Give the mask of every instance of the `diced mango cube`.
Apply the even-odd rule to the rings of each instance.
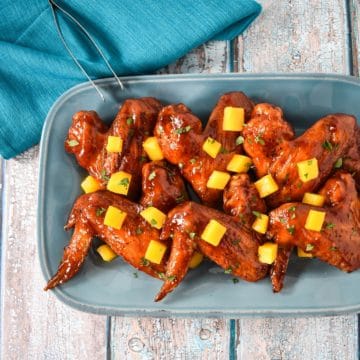
[[[297,253],[298,257],[308,258],[312,258],[314,256],[311,253],[303,251],[300,247],[297,247]]]
[[[230,174],[226,173],[227,172],[218,171],[214,170],[211,174],[209,178],[207,183],[207,187],[213,189],[223,190],[226,186],[231,177]]]
[[[302,201],[303,203],[315,206],[319,206],[319,207],[323,206],[323,205],[325,201],[325,196],[318,194],[306,192],[303,197]]]
[[[85,193],[89,193],[94,192],[102,188],[98,180],[93,177],[89,175],[82,181],[81,186],[81,187]]]
[[[193,269],[200,265],[200,264],[203,260],[203,254],[196,251],[195,251],[191,259],[189,264],[189,268]]]
[[[256,219],[252,225],[252,229],[259,233],[264,234],[266,233],[268,226],[269,221],[269,217],[265,214],[259,214]]]
[[[158,229],[161,229],[166,219],[166,215],[155,207],[151,206],[147,208],[140,212],[140,215],[150,224],[154,227]]]
[[[312,158],[312,159],[305,160],[297,163],[299,179],[303,182],[307,182],[314,179],[318,177],[319,173],[318,164],[318,162],[316,158]]]
[[[277,191],[278,191],[279,188],[277,184],[271,175],[272,174],[269,174],[257,180],[254,184],[259,193],[260,197],[263,198],[268,196],[272,194]]]
[[[96,250],[104,261],[109,262],[116,258],[117,256],[117,254],[106,244],[102,244],[104,245],[99,246]]]
[[[117,229],[121,228],[125,219],[127,215],[127,213],[113,206],[109,206],[106,212],[104,220],[104,225]]]
[[[201,235],[201,239],[205,241],[214,246],[218,246],[227,229],[227,228],[215,220],[213,219],[209,221]]]
[[[120,171],[111,175],[107,185],[107,190],[118,194],[127,195],[129,189],[132,176],[131,174],[121,171]]]
[[[252,164],[252,160],[250,157],[243,155],[235,154],[230,161],[227,166],[227,170],[232,172],[241,173],[246,173],[250,168]]]
[[[305,229],[320,232],[325,219],[326,213],[326,212],[314,210],[310,210],[307,217],[305,225]]]
[[[210,137],[208,137],[203,144],[202,148],[207,154],[213,158],[217,158],[216,157],[220,151],[222,146],[221,143]]]
[[[144,257],[151,262],[156,264],[160,264],[167,249],[167,246],[163,243],[155,240],[151,240],[148,246]]]
[[[122,150],[123,145],[123,141],[120,137],[116,136],[108,136],[106,149],[108,152],[115,153],[120,153]]]
[[[225,107],[224,109],[223,124],[223,130],[226,131],[241,131],[243,128],[245,116],[244,108],[238,107]]]
[[[267,242],[258,247],[258,252],[259,262],[271,265],[275,260],[277,256],[278,246],[276,243]]]
[[[164,157],[160,146],[156,137],[148,137],[143,143],[143,147],[146,153],[151,160],[156,161],[164,159]]]

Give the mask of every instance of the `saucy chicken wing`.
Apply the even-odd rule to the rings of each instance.
[[[281,246],[289,248],[289,246],[296,246],[322,260],[346,272],[350,272],[360,268],[360,200],[357,193],[354,179],[350,174],[343,172],[337,172],[334,176],[327,181],[319,193],[325,197],[325,203],[322,208],[300,203],[287,203],[270,212],[270,223],[267,235]],[[305,225],[310,210],[320,211],[325,213],[325,220],[323,225],[321,231],[306,230]]]
[[[186,202],[172,210],[169,214],[161,235],[161,240],[173,239],[171,251],[167,265],[165,281],[155,300],[158,301],[162,299],[177,286],[183,279],[187,272],[190,261],[194,251],[198,248],[200,252],[231,274],[248,281],[256,281],[265,277],[268,271],[268,266],[259,262],[258,257],[258,248],[261,243],[261,239],[253,232],[243,227],[239,226],[239,223],[231,217],[221,212],[193,202]],[[201,235],[210,220],[215,220],[226,227],[226,231],[218,246],[214,246],[201,239]]]
[[[318,188],[332,172],[336,162],[347,154],[353,145],[356,138],[357,128],[356,120],[353,116],[342,114],[329,115],[319,120],[299,137],[291,141],[293,134],[290,126],[282,119],[282,111],[267,104],[261,104],[254,107],[252,119],[248,123],[243,133],[245,139],[244,146],[246,153],[252,157],[259,178],[269,173],[272,175],[279,187],[279,190],[267,198],[267,204],[273,208],[285,202],[301,200],[305,192],[312,192]],[[318,166],[318,176],[308,181],[301,181],[298,172],[297,163],[313,159],[316,158]],[[268,112],[258,110],[264,107],[268,108]],[[273,126],[273,122],[281,124]]]
[[[121,170],[131,174],[132,178],[129,189],[129,198],[138,198],[141,185],[141,169],[144,159],[146,159],[142,144],[145,139],[151,135],[159,112],[161,108],[160,102],[153,98],[141,98],[139,99],[129,99],[124,102],[110,128],[105,125],[94,111],[80,111],[75,114],[65,142],[65,147],[66,151],[75,155],[79,165],[86,169],[91,175],[97,179],[104,185],[109,176],[114,173]],[[108,152],[106,149],[108,135],[120,137],[123,141],[122,152]]]
[[[165,273],[166,269],[165,267],[167,256],[164,256],[160,264],[158,265],[145,260],[144,257],[150,241],[159,239],[160,231],[152,226],[147,222],[139,214],[143,207],[130,201],[119,195],[105,191],[99,191],[94,193],[81,195],[76,201],[70,215],[66,229],[75,228],[73,235],[68,246],[65,248],[63,256],[57,272],[49,281],[44,290],[50,289],[69,280],[76,274],[83,263],[90,248],[92,238],[96,236],[106,243],[117,254],[134,267],[156,278],[162,278],[160,275]],[[104,219],[105,213],[109,206],[113,206],[126,213],[125,219],[120,230],[104,225]]]

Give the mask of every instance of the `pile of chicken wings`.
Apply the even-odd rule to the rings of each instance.
[[[319,119],[298,138],[280,108],[268,103],[254,104],[244,93],[235,91],[221,95],[204,129],[199,118],[184,104],[163,105],[155,98],[127,99],[122,105],[111,126],[106,125],[94,111],[80,111],[75,114],[65,142],[66,151],[75,156],[78,164],[101,184],[101,190],[79,196],[72,209],[65,229],[74,229],[69,245],[65,249],[57,272],[48,283],[45,289],[50,289],[69,280],[78,272],[88,253],[94,237],[100,238],[118,255],[134,267],[164,282],[155,300],[159,301],[178,286],[187,274],[192,256],[196,250],[235,277],[254,282],[270,276],[275,293],[282,289],[291,251],[295,246],[346,272],[354,271],[360,267],[360,130],[355,117],[344,114],[332,114]],[[224,190],[220,190],[207,187],[208,179],[214,170],[225,171],[234,154],[243,154],[251,158],[252,164],[249,172],[232,175]],[[242,131],[224,131],[222,126],[225,107],[242,107],[245,114],[245,125]],[[110,176],[119,171],[123,171],[132,175],[127,196],[116,194],[105,189]],[[209,222],[214,219],[226,227],[226,232],[218,246],[206,242],[200,236]],[[299,184],[297,162],[312,158],[317,158],[319,173],[315,179]],[[107,209],[111,205],[127,213],[121,230],[104,225],[104,214],[99,214],[98,209]],[[328,225],[318,232],[304,228],[307,215],[310,209],[325,211]],[[167,249],[159,265],[145,260],[144,256],[151,239],[166,243]],[[266,198],[261,198],[253,182],[267,174],[271,175],[280,189]],[[140,216],[140,212],[151,205],[167,215],[164,225],[159,230]],[[272,265],[261,263],[258,256],[259,246],[269,241],[279,244],[276,259]],[[155,136],[165,159],[158,161],[150,161],[143,147],[144,140]],[[306,192],[323,194],[326,200],[321,208],[300,202]],[[259,212],[269,215],[269,225],[265,234],[258,233],[251,228]],[[202,149],[204,141],[209,137],[221,143],[221,151],[214,159]],[[124,142],[120,153],[108,152],[106,146],[108,136],[118,136]],[[199,199],[191,202],[188,191],[191,187]]]

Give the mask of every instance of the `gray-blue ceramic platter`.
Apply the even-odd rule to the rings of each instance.
[[[353,114],[360,120],[360,82],[357,78],[332,75],[293,74],[265,75],[220,74],[216,75],[193,75],[143,76],[122,78],[126,90],[122,91],[112,78],[95,81],[105,94],[106,99],[104,103],[88,82],[71,89],[59,98],[48,114],[42,135],[38,207],[38,242],[41,267],[46,281],[54,274],[71,235],[62,229],[74,201],[81,192],[79,185],[86,172],[78,166],[73,156],[65,153],[63,144],[74,113],[80,110],[96,110],[106,122],[111,122],[124,99],[132,97],[154,96],[166,104],[183,102],[205,122],[220,95],[228,91],[241,90],[257,102],[270,102],[282,107],[287,118],[300,133],[325,114],[341,112]],[[153,298],[161,286],[161,282],[137,271],[119,258],[110,263],[103,263],[92,249],[83,266],[77,275],[67,283],[51,291],[63,302],[77,309],[89,312],[107,315],[232,317],[262,315],[270,316],[312,314],[330,314],[360,311],[360,271],[349,274],[344,273],[317,260],[291,258],[284,288],[280,294],[273,294],[269,278],[256,283],[248,283],[244,281],[234,284],[231,277],[211,263],[204,263],[197,269],[190,271],[179,287],[160,303],[154,303]]]

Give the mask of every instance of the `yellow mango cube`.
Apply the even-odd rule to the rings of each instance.
[[[106,244],[99,246],[96,250],[104,261],[109,262],[116,258],[117,256],[117,254]]]
[[[297,163],[299,179],[303,182],[307,182],[314,179],[318,177],[319,173],[318,164],[318,162],[316,158],[312,158],[312,159],[305,160]]]
[[[323,205],[325,201],[325,196],[318,194],[306,192],[303,197],[302,201],[303,203],[315,206],[319,206],[319,207],[323,206]]]
[[[210,137],[208,137],[203,144],[202,148],[207,154],[213,158],[216,158],[220,151],[222,146],[221,143]]]
[[[277,256],[278,249],[278,245],[275,243],[267,242],[258,247],[258,257],[260,262],[262,263],[269,264],[269,265],[273,264]]]
[[[314,210],[310,210],[307,217],[305,225],[305,229],[320,232],[325,219],[326,213],[326,212]]]
[[[106,148],[107,151],[113,153],[120,153],[122,150],[123,145],[123,141],[120,137],[116,136],[108,136]]]
[[[113,206],[109,206],[106,212],[104,219],[104,225],[117,229],[121,229],[122,226],[125,219],[127,215],[127,213]]]
[[[160,146],[156,137],[148,137],[143,143],[143,147],[145,151],[148,156],[152,161],[156,161],[164,159],[164,157]]]
[[[140,212],[140,215],[150,224],[154,227],[158,229],[161,229],[166,219],[166,215],[155,207],[151,206],[147,208]]]
[[[260,197],[263,198],[268,196],[276,192],[279,188],[277,184],[271,175],[272,174],[269,174],[257,180],[254,184],[259,193]]]
[[[93,177],[89,175],[82,181],[81,186],[81,187],[85,193],[89,193],[94,192],[102,188],[98,180]]]
[[[199,253],[200,252],[195,251],[191,259],[189,264],[189,268],[193,269],[200,265],[200,264],[203,260],[203,254]]]
[[[211,174],[208,180],[207,185],[208,188],[222,190],[225,188],[231,177],[229,173],[214,170]]]
[[[303,251],[300,247],[297,247],[297,253],[298,257],[308,258],[312,258],[314,256],[311,253]]]
[[[156,264],[160,264],[167,249],[167,246],[163,243],[155,240],[151,240],[148,246],[144,257],[151,262]]]
[[[213,219],[209,221],[209,222],[206,226],[202,234],[201,235],[201,239],[205,241],[214,246],[218,246],[227,229],[227,228],[215,220]]]
[[[241,131],[243,128],[245,117],[245,115],[244,108],[238,107],[225,107],[224,109],[223,124],[223,130],[226,131]]]
[[[132,176],[132,175],[123,171],[119,171],[111,175],[111,176],[107,184],[107,190],[118,194],[127,195],[129,189]]]
[[[259,212],[256,219],[252,225],[252,229],[261,234],[265,234],[267,230],[269,221],[269,217],[265,214],[260,214]]]
[[[246,173],[250,168],[252,164],[252,160],[250,157],[243,155],[235,154],[232,158],[228,164],[226,169],[229,171],[239,173]]]

